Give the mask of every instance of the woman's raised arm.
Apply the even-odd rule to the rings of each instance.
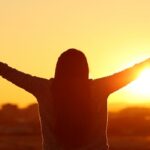
[[[146,67],[150,67],[150,58],[140,63],[136,64],[133,66],[120,72],[113,74],[113,75],[98,79],[95,80],[96,84],[100,86],[103,85],[104,91],[108,94],[110,94],[116,91],[125,86],[136,79],[141,71]]]
[[[4,78],[18,86],[33,94],[33,95],[37,95],[40,90],[40,89],[44,87],[45,83],[47,83],[47,79],[45,79],[33,76],[30,75],[17,70],[13,68],[8,66],[7,64],[0,62],[0,75]]]

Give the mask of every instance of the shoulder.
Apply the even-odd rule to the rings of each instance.
[[[92,79],[91,82],[91,88],[94,93],[98,93],[96,94],[103,96],[101,95],[106,96],[110,94],[107,92],[107,81],[106,77],[101,77],[103,78]]]
[[[98,88],[103,87],[104,87],[105,83],[105,77],[101,77],[103,78],[91,79],[90,80],[92,87]]]
[[[51,86],[54,80],[54,78],[50,78],[48,81]]]

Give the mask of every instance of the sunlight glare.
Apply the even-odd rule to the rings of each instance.
[[[130,87],[131,91],[136,94],[143,96],[150,96],[150,69],[148,68],[147,68],[143,70],[140,74],[137,80],[132,83]]]

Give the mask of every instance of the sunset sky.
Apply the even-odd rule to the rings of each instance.
[[[34,75],[50,79],[54,74],[55,66],[58,56],[64,51],[69,48],[76,48],[81,50],[86,54],[90,68],[90,78],[96,78],[110,75],[126,68],[149,57],[150,57],[150,0],[63,0],[59,1],[53,0],[0,0],[0,60],[21,71]],[[130,106],[134,104],[142,105],[148,107],[150,106],[150,92],[144,95],[135,90],[136,86],[130,87],[130,85],[109,96],[109,108]],[[16,103],[20,106],[23,107],[36,101],[34,97],[23,90],[15,86],[4,79],[0,78],[0,104],[7,103],[7,102]]]

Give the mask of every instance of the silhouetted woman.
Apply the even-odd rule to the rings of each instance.
[[[37,99],[39,106],[39,111],[41,122],[42,131],[43,139],[43,149],[46,150],[108,150],[107,133],[107,99],[110,94],[118,90],[137,78],[137,72],[141,70],[144,66],[150,63],[149,59],[132,67],[120,72],[110,76],[97,79],[93,80],[89,78],[89,71],[88,64],[86,58],[82,52],[75,49],[70,49],[61,54],[58,60],[55,73],[55,77],[49,80],[29,75],[16,70],[3,63],[0,63],[0,75],[20,87],[33,94]]]

